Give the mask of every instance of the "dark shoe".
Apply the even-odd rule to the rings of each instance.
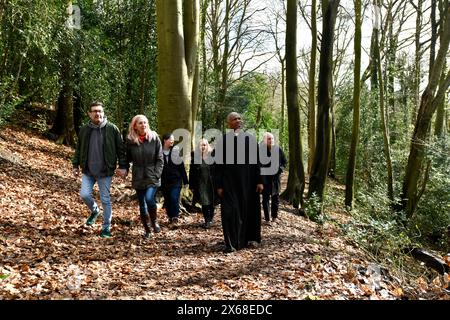
[[[161,231],[161,229],[157,221],[155,220],[156,221],[152,221],[153,232],[154,231],[156,233],[160,233]]]
[[[261,244],[255,241],[249,241],[247,245],[247,248],[258,248],[260,245]]]
[[[275,216],[273,219],[272,217],[272,222],[275,223],[277,222],[277,218]]]
[[[100,236],[100,237],[105,238],[111,238],[112,236],[112,235],[109,228],[104,228],[106,229],[102,229]]]
[[[145,216],[140,215],[140,218],[142,223],[144,227],[145,233],[144,237],[147,238],[149,238],[151,235],[151,230],[149,225],[150,221],[150,219],[149,215],[145,215]]]
[[[154,232],[157,233],[161,232],[161,229],[157,221],[157,208],[152,208],[148,210],[151,221],[151,224]]]
[[[213,226],[213,222],[211,221],[209,221],[205,223],[205,228],[208,229],[212,227]]]
[[[179,219],[176,217],[172,218],[170,218],[169,221],[169,226],[171,229],[175,229],[178,228],[179,224]]]
[[[86,225],[90,226],[94,224],[96,220],[100,213],[100,211],[97,207],[97,210],[94,210],[88,218],[86,222]]]
[[[236,251],[236,249],[231,247],[227,247],[222,251],[225,253],[231,253]]]
[[[146,239],[150,239],[152,237],[152,233],[150,232],[145,232],[144,236],[142,236]]]

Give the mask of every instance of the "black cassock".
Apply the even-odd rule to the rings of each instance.
[[[215,173],[216,189],[222,188],[225,194],[221,200],[221,217],[225,243],[228,249],[234,249],[238,250],[247,246],[249,241],[261,242],[261,228],[260,195],[256,191],[256,185],[262,183],[258,152],[258,145],[254,136],[250,134],[242,132],[237,136],[231,131],[218,139],[214,153],[214,157],[216,164]]]

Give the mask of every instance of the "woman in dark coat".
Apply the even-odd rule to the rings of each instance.
[[[162,177],[161,186],[164,198],[164,204],[169,220],[169,224],[176,226],[179,222],[178,218],[180,210],[179,201],[181,189],[183,184],[188,185],[188,180],[184,165],[179,153],[179,149],[173,146],[174,142],[174,137],[171,133],[163,134],[163,155],[164,165],[162,173]]]
[[[130,124],[126,142],[127,148],[127,159],[129,163],[132,162],[132,185],[136,192],[138,197],[141,221],[144,227],[146,239],[151,236],[151,232],[150,227],[152,227],[155,233],[161,232],[157,219],[157,208],[155,198],[156,189],[160,186],[160,180],[163,169],[162,145],[156,134],[149,129],[148,120],[144,115],[137,115],[132,120]]]
[[[204,219],[204,223],[203,226],[207,229],[211,227],[213,223],[214,210],[215,192],[213,181],[214,177],[213,164],[213,159],[211,156],[211,149],[207,140],[203,138],[200,141],[197,148],[192,154],[189,175],[189,186],[193,193],[193,203],[199,202],[202,206],[202,211]]]
[[[272,222],[275,222],[278,216],[279,202],[279,195],[281,187],[281,180],[280,175],[286,167],[287,163],[284,153],[279,146],[275,145],[274,137],[270,132],[266,132],[263,137],[263,141],[260,146],[270,160],[268,163],[262,165],[264,172],[264,168],[269,168],[273,169],[273,174],[262,175],[263,179],[264,188],[262,193],[263,197],[262,204],[264,213],[265,221],[270,224],[270,218],[272,218]],[[275,166],[274,168],[270,167]]]

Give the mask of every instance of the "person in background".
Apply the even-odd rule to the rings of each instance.
[[[136,191],[139,203],[140,217],[142,223],[145,231],[144,238],[151,238],[151,227],[155,233],[159,233],[161,230],[157,220],[157,207],[155,197],[157,189],[161,184],[161,176],[163,169],[162,145],[155,132],[151,131],[149,127],[148,120],[144,115],[136,115],[131,121],[126,141],[127,159],[128,163],[132,163],[132,186]]]
[[[182,158],[180,156],[178,147],[174,147],[174,137],[171,133],[167,133],[162,136],[163,151],[162,149],[164,164],[162,175],[161,186],[164,199],[164,204],[168,217],[170,227],[176,227],[179,223],[179,219],[180,207],[179,202],[182,185],[188,185],[188,179]]]
[[[225,245],[224,252],[232,252],[247,247],[254,247],[261,243],[261,227],[260,194],[263,189],[258,153],[258,145],[254,136],[243,131],[243,122],[239,113],[231,112],[227,117],[227,125],[232,130],[219,138],[214,153],[214,158],[216,163],[215,176],[217,192],[221,200],[221,211],[222,223]]]
[[[82,178],[80,196],[91,212],[86,222],[87,225],[93,225],[101,211],[92,195],[95,183],[97,183],[99,188],[103,211],[103,223],[100,236],[104,238],[108,238],[112,236],[111,231],[112,210],[110,198],[110,188],[113,176],[116,169],[117,163],[119,163],[118,175],[125,177],[128,165],[126,159],[126,154],[122,136],[118,128],[112,123],[108,121],[104,114],[103,104],[100,102],[92,102],[88,114],[91,121],[80,128],[78,141],[72,161],[73,169],[73,175],[78,178],[81,166]]]
[[[213,181],[214,177],[214,164],[213,159],[211,156],[211,151],[212,151],[207,139],[202,138],[199,142],[197,147],[193,153],[192,152],[191,163],[189,173],[189,187],[193,192],[193,204],[199,202],[202,206],[202,211],[204,219],[203,227],[207,229],[211,227],[213,223],[215,194],[215,190]]]
[[[276,167],[274,171],[275,173],[271,175],[262,175],[264,188],[262,195],[262,204],[266,223],[270,223],[270,216],[273,222],[275,222],[278,216],[279,202],[279,196],[281,185],[281,174],[286,167],[287,163],[283,150],[277,145],[276,146],[273,134],[266,132],[263,136],[263,140],[260,145],[261,152],[265,152],[270,162],[262,164],[262,168],[268,168],[275,164]]]

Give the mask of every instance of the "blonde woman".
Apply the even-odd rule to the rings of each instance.
[[[155,198],[156,192],[161,183],[161,176],[163,169],[163,159],[161,142],[155,132],[151,131],[149,127],[148,120],[144,115],[136,115],[132,120],[129,126],[129,132],[127,136],[127,160],[133,164],[132,169],[132,186],[136,191],[138,197],[141,221],[145,231],[144,238],[150,238],[152,233],[150,226],[156,234],[160,231],[160,227],[157,221],[157,208]]]
[[[193,192],[193,204],[199,202],[202,206],[202,211],[204,218],[204,223],[203,227],[207,229],[211,227],[213,223],[215,194],[215,190],[213,181],[214,179],[213,162],[211,156],[211,148],[207,140],[203,138],[199,142],[195,150],[192,155],[189,176],[189,187]]]

